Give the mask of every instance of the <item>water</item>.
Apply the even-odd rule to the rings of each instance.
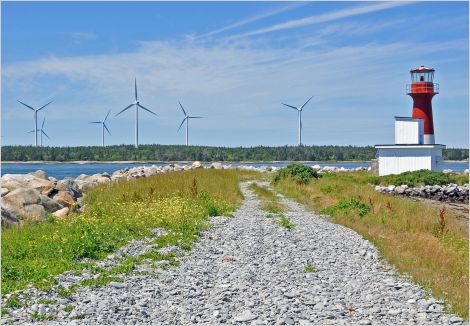
[[[24,174],[39,170],[43,170],[50,176],[52,176],[58,179],[62,179],[66,177],[70,177],[74,178],[81,174],[91,175],[97,173],[102,173],[106,172],[110,174],[115,171],[126,168],[130,168],[139,166],[150,165],[163,166],[169,163],[121,163],[99,164],[65,164],[61,163],[57,164],[49,164],[35,163],[33,164],[2,164],[1,169],[1,174],[13,173],[18,174]],[[370,162],[357,162],[353,163],[306,163],[304,164],[310,166],[314,165],[342,167],[347,168],[366,167],[370,167]],[[468,168],[468,162],[444,162],[444,169],[450,169],[461,172]],[[266,162],[264,163],[223,163],[235,166],[271,166],[284,167],[289,163],[272,163]]]

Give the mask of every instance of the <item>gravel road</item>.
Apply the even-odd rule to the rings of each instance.
[[[68,299],[60,299],[54,304],[40,304],[33,308],[45,314],[52,313],[56,320],[48,323],[81,324],[188,324],[195,323],[218,324],[354,324],[461,324],[463,319],[442,312],[443,308],[442,302],[427,296],[423,290],[409,279],[394,272],[393,268],[381,260],[375,247],[352,230],[330,222],[326,218],[317,216],[300,205],[285,198],[280,199],[289,207],[286,216],[296,225],[291,231],[279,225],[275,219],[259,208],[260,202],[248,188],[248,182],[241,185],[245,200],[240,209],[231,217],[215,217],[210,220],[213,225],[194,246],[190,253],[180,258],[180,265],[169,269],[154,269],[147,265],[139,266],[139,270],[148,271],[146,275],[127,275],[123,282],[114,282],[104,287],[93,289],[86,287],[80,289]],[[31,322],[31,307],[11,314],[9,319],[15,323]],[[68,304],[74,307],[70,313],[63,310]],[[48,294],[51,299],[56,294]]]

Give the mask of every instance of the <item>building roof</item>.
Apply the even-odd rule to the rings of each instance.
[[[436,71],[432,68],[429,68],[422,65],[421,66],[417,68],[411,69],[410,72],[431,72]]]
[[[402,117],[396,116],[394,117],[396,121],[398,119],[407,120],[424,120],[423,118],[419,118],[407,117]]]
[[[380,144],[373,146],[376,148],[445,148],[446,146],[447,145],[439,144]]]

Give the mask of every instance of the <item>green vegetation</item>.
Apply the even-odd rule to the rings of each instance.
[[[68,313],[69,313],[74,309],[73,306],[74,305],[68,304],[63,310]]]
[[[46,315],[40,314],[36,312],[35,312],[31,314],[31,318],[37,320],[41,321],[48,320],[52,320],[52,316],[50,315]]]
[[[21,302],[17,294],[13,294],[5,301],[5,305],[6,307],[15,308],[19,308],[24,306],[24,303]]]
[[[285,206],[281,203],[279,201],[278,197],[271,191],[263,187],[261,187],[255,183],[253,183],[249,187],[263,202],[261,209],[270,213],[275,214],[279,214],[285,211]]]
[[[294,225],[289,218],[282,214],[281,214],[277,217],[279,217],[277,221],[279,225],[289,230],[293,229],[295,227],[295,223]]]
[[[2,230],[2,290],[4,294],[33,284],[46,289],[54,284],[53,277],[65,271],[90,267],[90,263],[80,263],[79,259],[86,258],[101,259],[130,240],[149,236],[152,228],[165,228],[169,232],[169,236],[155,240],[167,244],[179,245],[179,241],[183,242],[182,246],[188,249],[193,241],[207,225],[206,220],[209,215],[227,214],[235,210],[242,201],[242,195],[238,186],[239,181],[256,177],[254,172],[231,170],[210,170],[198,169],[177,173],[159,174],[151,177],[130,182],[124,181],[106,185],[101,185],[87,192],[85,199],[86,212],[81,214],[72,214],[69,218],[27,225],[21,228]],[[132,268],[133,262],[129,261],[113,272],[121,273]],[[70,296],[75,288],[59,289],[58,294],[65,297]]]
[[[417,170],[419,171],[406,172],[396,175],[388,175],[379,177],[377,176],[372,177],[368,180],[373,184],[392,185],[406,185],[410,186],[429,185],[443,185],[451,183],[455,183],[459,184],[468,183],[468,175],[459,175],[445,174],[445,173],[427,170]]]
[[[99,146],[61,147],[8,146],[3,146],[1,152],[3,161],[30,161],[34,160],[55,161],[71,161],[84,160],[107,161],[137,160],[148,161],[178,161],[185,160],[192,161],[196,160],[203,161],[369,161],[375,158],[376,150],[371,146],[362,147],[350,146],[290,146],[268,147],[263,146],[251,147],[237,147],[233,148],[223,147],[168,145],[140,145],[137,150],[131,145],[120,145],[118,146],[108,146],[104,148]],[[463,160],[469,157],[468,149],[446,149],[443,156],[447,160]]]
[[[340,212],[344,214],[345,213],[351,213],[351,211],[356,211],[358,216],[362,217],[367,214],[370,210],[370,206],[366,204],[361,202],[355,198],[350,198],[348,199],[339,201],[339,202],[320,211],[321,214],[325,214],[334,216]]]
[[[311,167],[300,164],[289,164],[288,166],[279,170],[274,177],[273,181],[276,183],[283,179],[287,178],[291,178],[296,182],[300,184],[307,184],[313,179],[317,179],[321,177],[318,173],[311,168]]]
[[[312,265],[308,264],[309,265],[306,265],[304,269],[306,273],[311,273],[316,272],[316,267]]]
[[[419,283],[429,289],[437,296],[445,300],[449,310],[468,319],[469,292],[469,247],[467,226],[459,221],[455,212],[445,210],[438,206],[399,197],[392,197],[375,191],[373,186],[369,184],[371,177],[370,172],[355,172],[353,173],[324,174],[322,178],[308,184],[300,184],[289,178],[282,179],[274,185],[276,190],[309,206],[317,211],[328,210],[332,215],[332,220],[354,230],[376,245],[385,259],[401,271],[410,275]]]
[[[57,300],[53,300],[43,299],[44,300],[40,300],[39,299],[38,304],[54,304],[58,301]]]

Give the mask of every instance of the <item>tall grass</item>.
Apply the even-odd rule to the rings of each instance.
[[[241,180],[254,178],[256,174],[252,172],[229,170],[199,170],[156,175],[148,178],[131,181],[122,181],[106,185],[102,185],[88,191],[84,199],[85,213],[72,215],[60,220],[50,218],[48,222],[28,225],[17,229],[2,229],[2,259],[1,274],[2,290],[4,294],[33,284],[39,287],[51,286],[53,277],[65,271],[84,267],[79,261],[82,258],[100,259],[128,241],[150,235],[151,228],[163,227],[173,235],[173,239],[180,239],[187,247],[206,226],[207,216],[228,214],[238,207],[243,198],[238,185]]]
[[[401,271],[409,274],[418,282],[446,301],[449,310],[468,319],[469,287],[469,267],[468,229],[457,221],[457,217],[451,212],[436,206],[379,193],[368,183],[370,173],[362,172],[344,174],[325,174],[323,178],[311,182],[307,185],[300,184],[288,178],[280,180],[274,187],[282,193],[303,203],[318,211],[324,210],[332,215],[333,221],[353,229],[374,243],[379,249],[383,257]]]
[[[286,211],[286,206],[280,203],[279,199],[276,194],[271,191],[270,190],[260,186],[256,183],[252,183],[249,187],[262,201],[261,209],[270,213],[276,214],[280,214]]]

